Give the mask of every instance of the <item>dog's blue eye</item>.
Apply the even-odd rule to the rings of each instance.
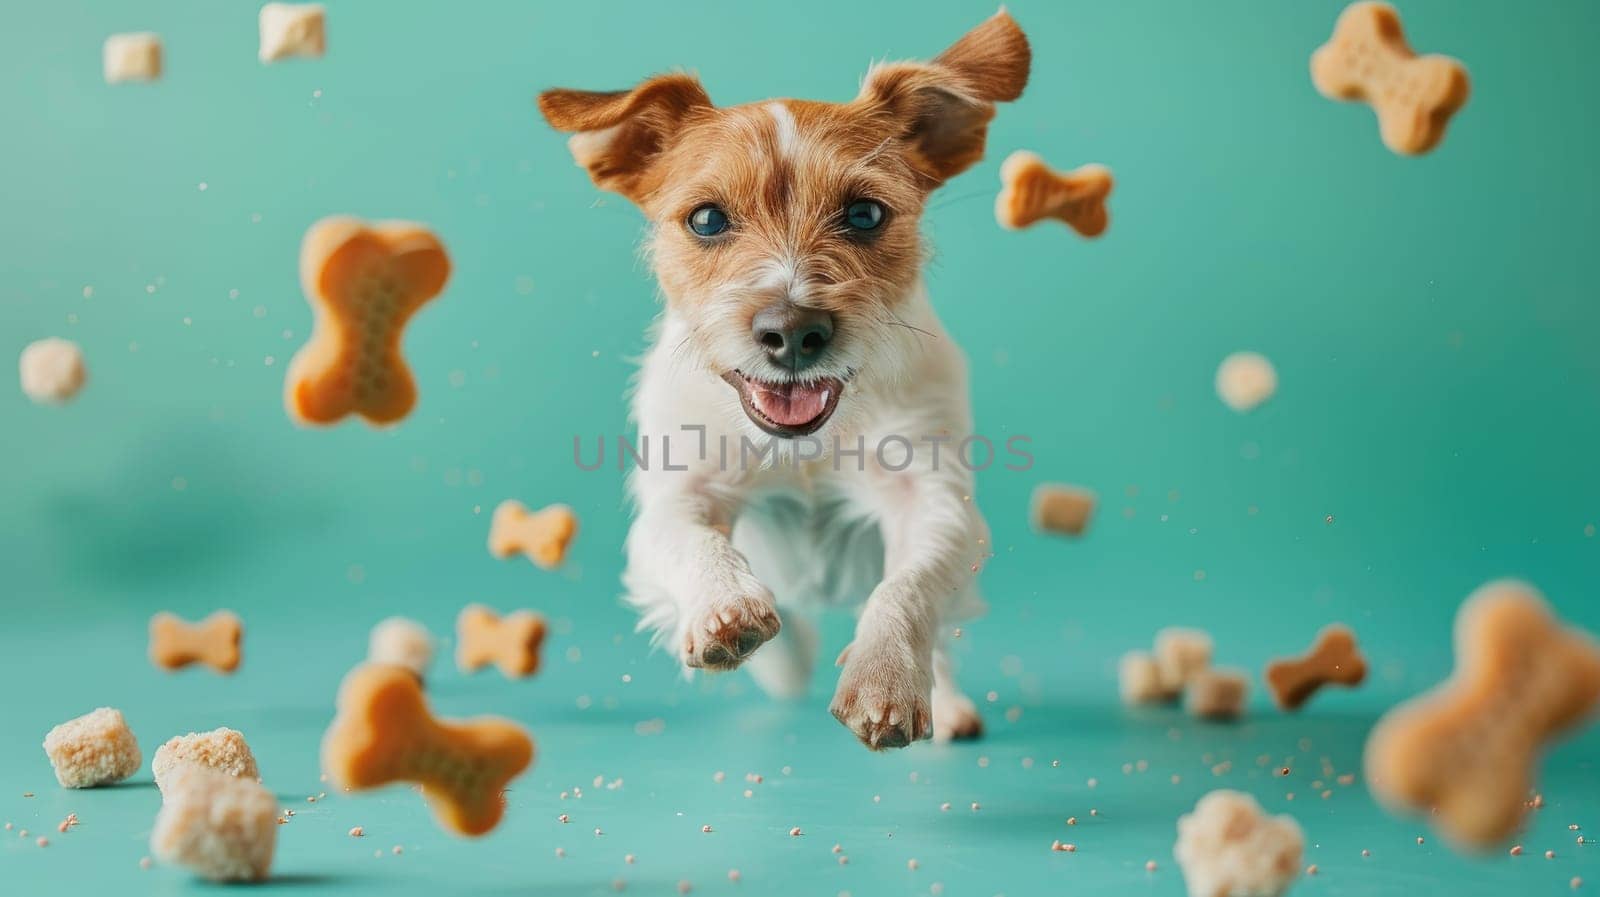
[[[729,218],[721,208],[715,205],[707,204],[696,208],[690,213],[687,223],[691,231],[702,237],[711,237],[722,233],[730,227]]]
[[[860,231],[870,231],[875,229],[881,224],[885,217],[886,211],[880,203],[870,200],[858,200],[851,203],[846,207],[845,216],[847,224],[853,229]]]

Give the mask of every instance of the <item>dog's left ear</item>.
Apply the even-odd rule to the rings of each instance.
[[[877,65],[867,73],[856,103],[893,118],[903,127],[902,139],[909,145],[913,162],[939,185],[977,162],[983,155],[987,126],[995,113],[994,102],[1017,100],[1027,83],[1032,53],[1025,34],[1004,8],[975,28],[929,63],[906,62]]]

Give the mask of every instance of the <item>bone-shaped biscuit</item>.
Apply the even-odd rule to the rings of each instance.
[[[504,559],[520,552],[540,568],[552,569],[560,565],[577,530],[577,519],[571,508],[561,504],[551,505],[537,512],[531,512],[517,500],[507,500],[500,503],[492,517],[488,546],[492,555]]]
[[[1377,114],[1382,141],[1395,153],[1414,155],[1429,151],[1442,139],[1448,120],[1466,103],[1471,89],[1468,76],[1461,62],[1441,55],[1418,56],[1407,43],[1396,9],[1383,2],[1358,2],[1346,8],[1339,18],[1331,39],[1311,55],[1312,81],[1319,92],[1334,100],[1366,100]]]
[[[368,789],[395,782],[418,783],[440,823],[458,834],[480,836],[495,827],[505,811],[502,793],[509,782],[532,764],[535,743],[523,728],[505,719],[486,717],[462,721],[437,720],[426,705],[418,679],[405,668],[384,664],[363,664],[348,674],[340,688],[336,717],[323,738],[322,765],[334,783],[350,790]]]
[[[1488,848],[1515,832],[1522,818],[1537,759],[1545,743],[1579,723],[1600,705],[1600,643],[1578,630],[1562,627],[1534,588],[1516,581],[1498,581],[1479,587],[1458,612],[1455,635],[1456,668],[1451,678],[1437,688],[1388,712],[1368,738],[1365,754],[1366,775],[1375,796],[1392,808],[1433,814],[1434,824],[1453,840],[1472,847]]]
[[[996,199],[996,217],[1001,226],[1010,229],[1025,228],[1047,218],[1059,219],[1084,237],[1097,237],[1107,229],[1109,218],[1105,203],[1115,184],[1110,170],[1099,164],[1085,165],[1065,174],[1053,171],[1034,153],[1020,149],[1007,158],[1001,168],[1002,189]]]
[[[198,623],[192,624],[168,612],[161,612],[152,617],[149,626],[149,656],[154,664],[164,669],[176,669],[200,662],[219,672],[232,673],[241,661],[242,621],[230,611],[222,610],[213,613]]]
[[[450,261],[440,240],[420,225],[406,222],[383,222],[372,225],[350,217],[330,217],[311,226],[303,240],[300,263],[302,287],[315,312],[314,333],[287,367],[285,403],[291,417],[303,424],[332,424],[353,413],[378,426],[404,419],[416,402],[416,385],[401,352],[402,333],[411,315],[441,292],[450,274]]]
[[[1326,683],[1354,687],[1365,680],[1367,664],[1359,649],[1353,631],[1341,624],[1333,624],[1321,630],[1308,653],[1300,657],[1274,661],[1266,667],[1264,677],[1278,706],[1285,710],[1297,710]]]
[[[520,610],[503,617],[485,606],[474,604],[464,608],[457,618],[457,665],[463,671],[472,672],[492,663],[508,678],[526,677],[536,672],[540,663],[540,652],[546,632],[546,621],[541,615],[527,610]]]

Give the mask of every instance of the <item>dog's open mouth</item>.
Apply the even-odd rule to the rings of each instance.
[[[777,382],[753,379],[737,370],[729,370],[722,378],[739,392],[744,410],[752,422],[769,434],[784,438],[808,435],[823,427],[835,411],[844,388],[843,380],[826,378],[808,382],[791,381]]]

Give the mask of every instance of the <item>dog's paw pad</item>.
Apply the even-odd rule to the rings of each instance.
[[[689,621],[683,645],[683,660],[688,667],[718,670],[731,670],[737,668],[758,648],[777,634],[781,626],[778,615],[770,600],[765,598],[741,598],[712,603],[700,611]]]

